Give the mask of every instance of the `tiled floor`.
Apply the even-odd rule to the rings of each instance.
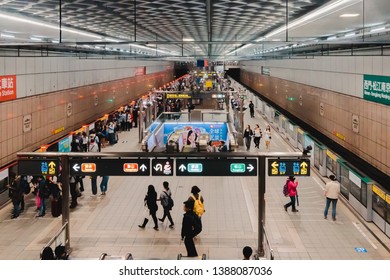
[[[92,197],[89,179],[85,178],[85,192],[79,201],[81,205],[71,211],[71,235],[72,259],[97,259],[103,252],[113,255],[124,255],[129,252],[137,259],[176,259],[179,253],[185,254],[185,248],[180,238],[181,222],[183,213],[182,202],[188,198],[192,185],[199,185],[205,200],[206,212],[203,217],[203,231],[195,242],[199,254],[206,254],[208,259],[242,259],[241,249],[247,245],[257,249],[257,216],[258,210],[257,177],[172,177],[168,178],[175,202],[172,214],[176,227],[172,229],[168,228],[167,220],[164,224],[159,223],[159,232],[153,231],[151,220],[144,231],[138,228],[144,217],[143,199],[149,184],[154,184],[159,194],[162,190],[163,177],[110,177],[107,195]],[[300,204],[298,213],[285,212],[282,206],[287,200],[282,194],[283,178],[267,178],[266,197],[266,227],[276,259],[303,259],[308,260],[337,259],[390,259],[390,255],[341,201],[338,205],[338,222],[323,219],[324,198],[322,189],[324,182],[313,173],[311,177],[299,178]],[[28,200],[27,209],[17,220],[10,220],[11,204],[0,211],[0,259],[38,259],[40,250],[61,225],[61,218],[51,218],[50,213],[43,218],[34,218],[36,213],[33,199]],[[121,132],[118,144],[104,149],[104,151],[140,151],[137,132],[134,128],[131,132]],[[273,132],[271,151],[292,151],[283,138]],[[246,114],[245,122],[254,126],[257,122],[264,130],[266,123],[257,113],[256,118],[251,120]],[[369,226],[385,243],[390,244],[389,239],[370,223]],[[368,253],[358,253],[355,248],[365,247]],[[264,151],[265,146],[262,141],[260,151]],[[161,205],[157,215],[162,216]],[[250,151],[256,151],[253,145]]]

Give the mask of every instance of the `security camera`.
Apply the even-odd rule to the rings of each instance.
[[[307,146],[307,147],[303,149],[303,155],[308,155],[306,156],[310,155],[310,151],[312,150],[312,146],[310,145]]]

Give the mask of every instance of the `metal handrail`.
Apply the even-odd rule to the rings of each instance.
[[[266,258],[270,260],[274,260],[274,252],[271,246],[266,229],[263,226],[264,238],[264,246]],[[269,256],[267,256],[267,252],[269,252]]]
[[[69,226],[69,222],[67,220],[62,226],[50,240],[42,249],[40,252],[40,258],[42,258],[42,254],[44,249],[47,247],[52,247],[52,244],[55,243],[55,247],[59,246],[57,245],[62,245],[66,247],[68,250],[69,246],[67,246],[69,242],[70,241],[66,239],[66,231]],[[63,238],[59,238],[62,234],[64,234],[64,236]],[[59,241],[61,242],[58,242]]]

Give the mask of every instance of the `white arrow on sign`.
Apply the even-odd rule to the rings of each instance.
[[[148,168],[143,164],[140,166],[140,170],[143,172]]]
[[[77,173],[80,169],[80,165],[78,164],[74,164],[72,168],[73,168],[73,171],[74,169]]]
[[[185,165],[183,163],[181,166],[180,164],[179,170],[182,172],[184,172],[186,169]]]
[[[254,168],[250,163],[247,168],[250,173],[252,170],[254,170]]]
[[[162,171],[162,164],[158,164],[154,167],[155,171]]]

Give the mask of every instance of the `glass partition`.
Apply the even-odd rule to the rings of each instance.
[[[373,185],[372,191],[373,189],[372,196],[372,207],[375,212],[381,217],[384,219],[386,218],[385,213],[386,215],[386,195],[384,191],[383,191],[375,185]]]

